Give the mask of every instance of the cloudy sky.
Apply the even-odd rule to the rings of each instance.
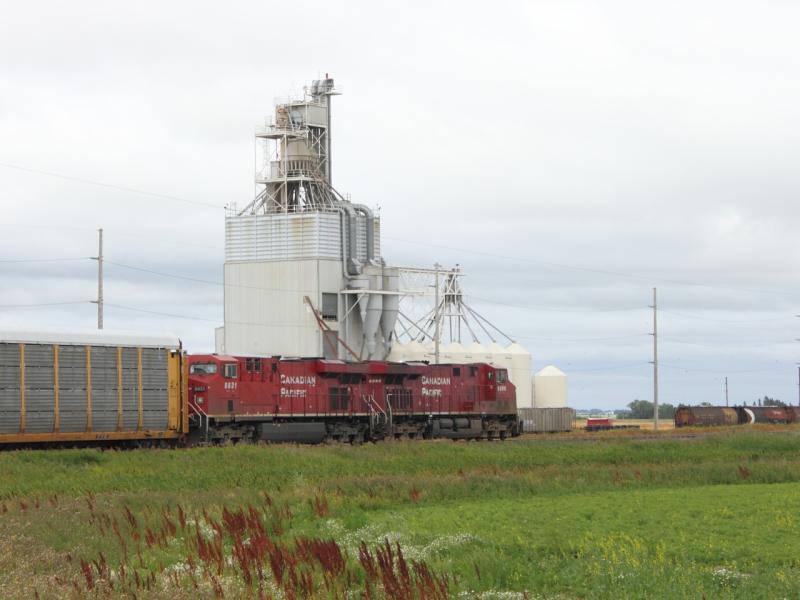
[[[793,2],[437,2],[411,3],[251,2],[31,2],[6,4],[0,26],[0,327],[94,327],[96,283],[96,228],[105,228],[107,327],[175,331],[192,351],[213,349],[213,327],[222,323],[223,205],[247,203],[254,195],[254,127],[272,112],[273,99],[300,93],[304,84],[329,72],[344,93],[334,102],[334,185],[353,200],[382,208],[383,254],[389,263],[403,265],[462,264],[473,305],[532,352],[535,368],[554,363],[570,375],[570,404],[579,407],[621,407],[636,398],[651,399],[652,287],[658,286],[662,403],[724,402],[724,377],[729,379],[732,404],[766,395],[797,402],[800,307],[798,220],[800,128],[800,8]]]

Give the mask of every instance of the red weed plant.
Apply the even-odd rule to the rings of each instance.
[[[315,494],[315,497],[309,501],[315,514],[321,518],[327,517],[329,514],[329,505],[327,500],[324,495],[320,496],[320,495]]]
[[[386,540],[373,550],[363,541],[359,548],[358,560],[350,560],[345,549],[334,540],[309,537],[283,538],[283,531],[291,525],[292,511],[287,503],[278,505],[267,493],[262,506],[225,507],[215,518],[205,507],[190,520],[182,506],[148,510],[137,516],[128,506],[123,506],[119,519],[97,511],[93,498],[87,496],[87,505],[100,532],[114,540],[120,549],[120,561],[112,571],[104,554],[100,553],[96,560],[81,559],[75,578],[63,582],[71,585],[77,596],[120,596],[139,598],[155,590],[162,594],[171,590],[184,593],[190,589],[196,596],[267,598],[277,593],[288,600],[298,600],[323,596],[338,599],[351,597],[354,586],[362,587],[364,598],[389,598],[393,600],[440,600],[448,597],[449,577],[435,573],[425,562],[407,561],[399,545]],[[164,556],[162,549],[183,547],[185,558],[182,563],[166,566],[154,557]],[[329,509],[324,496],[318,493],[311,502],[315,513],[322,518]]]

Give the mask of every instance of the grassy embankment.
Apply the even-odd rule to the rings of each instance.
[[[301,597],[311,588],[320,597],[343,596],[348,589],[366,590],[371,597],[437,597],[460,595],[584,598],[607,597],[795,597],[800,584],[800,430],[791,428],[762,431],[734,428],[690,441],[649,434],[644,440],[606,434],[589,440],[544,437],[501,443],[412,442],[351,447],[240,447],[161,451],[102,452],[94,450],[28,451],[0,453],[0,598],[116,597],[128,592],[128,597]]]

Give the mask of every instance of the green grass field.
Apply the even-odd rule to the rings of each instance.
[[[543,437],[497,443],[420,442],[328,447],[259,446],[123,452],[88,450],[0,452],[0,598],[127,597],[131,598],[348,597],[436,598],[453,597],[512,598],[793,598],[800,588],[800,429],[733,429],[684,440],[670,435]]]

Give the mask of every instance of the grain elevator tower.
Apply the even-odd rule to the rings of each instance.
[[[333,79],[327,77],[306,88],[302,98],[277,103],[273,117],[255,134],[262,149],[262,164],[255,175],[259,193],[243,210],[230,210],[226,218],[225,302],[225,325],[216,332],[217,353],[254,356],[320,356],[345,359],[384,359],[390,352],[399,303],[399,270],[386,266],[380,255],[380,219],[367,206],[350,202],[332,186],[331,119],[331,99],[337,94]]]

